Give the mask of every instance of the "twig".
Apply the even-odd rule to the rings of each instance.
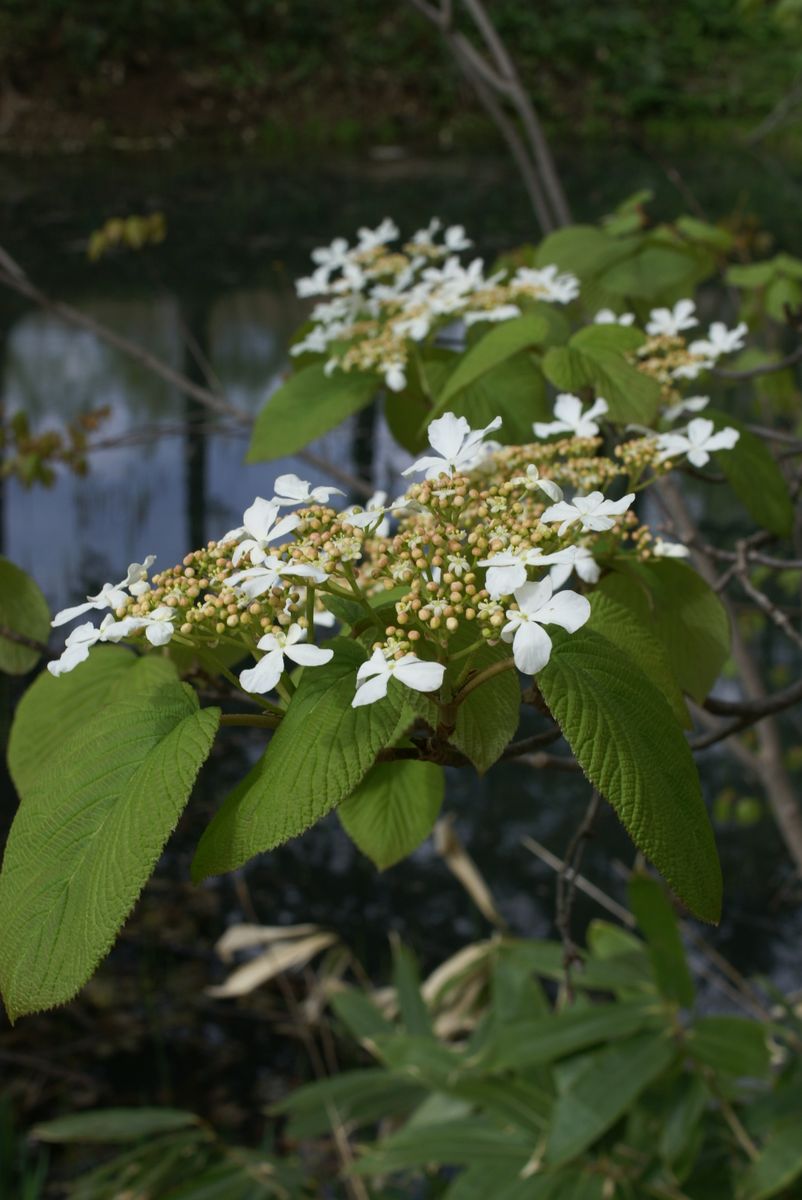
[[[574,879],[576,888],[598,904],[628,927],[634,928],[637,922],[630,912],[581,874],[575,872]],[[565,862],[547,848],[528,835],[524,835],[521,840],[522,845],[558,874],[568,870]]]
[[[7,640],[11,642],[35,651],[46,658],[51,660],[57,657],[49,648],[46,644],[38,640],[19,633],[5,626],[0,626],[0,638]]]
[[[719,378],[730,381],[746,381],[763,376],[777,373],[794,365],[802,360],[802,344],[792,352],[777,362],[759,365],[749,369],[739,370],[732,370],[721,368],[712,368],[710,373]]]
[[[566,851],[565,858],[557,877],[557,887],[555,921],[563,945],[566,994],[570,1004],[573,1000],[573,988],[571,974],[573,964],[581,958],[580,954],[571,934],[571,917],[577,886],[577,877],[587,841],[591,835],[592,827],[599,809],[600,795],[594,788],[583,818],[573,836]]]

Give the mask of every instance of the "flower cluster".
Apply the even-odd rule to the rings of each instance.
[[[414,345],[436,335],[445,328],[490,321],[503,321],[519,315],[534,300],[564,304],[579,296],[577,278],[550,265],[543,268],[520,267],[513,272],[503,269],[487,275],[482,259],[476,257],[465,267],[458,255],[472,246],[461,225],[443,229],[437,218],[397,249],[391,246],[401,238],[397,226],[387,218],[375,229],[360,228],[354,247],[340,237],[311,253],[316,270],[296,283],[300,297],[322,297],[311,312],[312,328],[291,349],[291,354],[327,354],[326,371],[353,370],[379,373],[390,391],[402,391],[407,384],[408,364]]]
[[[184,559],[182,564],[148,578],[152,557],[131,566],[124,578],[55,617],[57,626],[90,611],[105,612],[101,625],[83,624],[70,633],[64,655],[49,667],[56,676],[83,661],[94,643],[143,638],[157,647],[173,640],[211,656],[233,644],[257,661],[239,673],[239,686],[256,697],[281,689],[286,670],[312,668],[331,660],[331,649],[314,645],[315,628],[347,619],[364,646],[367,659],[355,680],[354,706],[379,701],[392,681],[419,691],[434,692],[443,684],[452,639],[460,634],[474,650],[487,642],[510,642],[516,667],[532,675],[547,663],[552,643],[545,628],[556,624],[572,632],[589,618],[587,597],[564,587],[574,572],[583,586],[595,583],[601,571],[594,553],[599,535],[607,536],[606,553],[629,537],[637,547],[640,534],[631,509],[634,492],[612,500],[593,486],[566,499],[562,488],[576,484],[577,464],[589,463],[588,481],[620,478],[621,465],[598,454],[601,439],[573,436],[516,447],[496,447],[485,439],[499,424],[473,431],[464,418],[447,413],[429,426],[430,453],[413,464],[407,473],[422,477],[394,502],[379,494],[363,506],[336,510],[330,502],[338,489],[314,487],[290,474],[277,478],[272,498],[257,498],[244,514],[242,524]],[[361,618],[343,611],[345,601]]]

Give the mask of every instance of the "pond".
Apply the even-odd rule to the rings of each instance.
[[[429,162],[406,159],[284,166],[173,158],[113,161],[7,162],[1,164],[0,242],[46,292],[70,302],[176,367],[202,380],[190,343],[200,349],[214,378],[239,407],[255,413],[282,375],[288,338],[303,316],[293,286],[313,247],[390,214],[411,231],[436,214],[465,225],[486,257],[534,235],[523,194],[503,161]],[[35,428],[59,428],[82,410],[109,407],[86,479],[61,473],[53,487],[26,490],[13,479],[0,486],[0,550],[38,579],[53,609],[73,602],[148,553],[156,553],[160,568],[180,560],[186,550],[235,525],[255,494],[269,494],[274,476],[285,469],[322,481],[324,474],[299,459],[244,467],[245,435],[224,434],[176,390],[86,332],[0,292],[0,395],[7,414],[24,409]],[[210,883],[195,900],[185,880],[199,830],[258,747],[240,731],[228,730],[202,777],[201,787],[116,959],[93,986],[114,990],[117,965],[125,971],[142,1003],[159,1013],[149,1035],[159,1047],[159,1079],[130,1063],[142,1098],[175,1098],[176,1050],[159,1026],[182,986],[179,965],[192,957],[200,928],[207,948],[228,922],[244,918],[274,924],[312,920],[335,930],[376,973],[387,963],[387,932],[397,929],[428,966],[490,928],[430,845],[382,876],[357,854],[333,816],[305,837],[251,864],[235,878]],[[452,770],[446,806],[513,932],[539,936],[553,935],[554,876],[520,844],[527,833],[561,856],[584,807],[584,790],[571,778],[510,763],[478,781]],[[748,150],[706,151],[703,170],[692,148],[656,160],[627,146],[560,154],[576,217],[593,219],[639,188],[654,189],[658,215],[670,215],[693,204],[712,218],[732,212],[755,216],[790,252],[802,252],[802,233],[792,216],[799,210],[802,164],[759,160]],[[743,972],[765,974],[786,991],[800,987],[798,951],[802,920],[798,888],[770,817],[764,812],[748,830],[726,820],[717,829],[725,876],[725,921],[708,936]],[[345,470],[393,493],[405,457],[380,430],[366,447],[368,428],[353,421],[312,446],[314,453],[333,465],[332,482]],[[164,211],[169,232],[165,245],[93,264],[85,257],[86,236],[111,216]],[[623,895],[621,864],[631,865],[634,850],[609,809],[600,818],[585,863],[586,874],[614,897]],[[728,788],[736,798],[753,788],[724,751],[713,751],[703,761],[704,786],[710,803]],[[206,1004],[201,1013],[209,1041],[233,1018]],[[188,985],[196,990],[220,975],[210,956],[204,954]],[[605,914],[579,897],[576,913],[577,934],[591,917]],[[15,800],[5,779],[1,826],[9,825]],[[273,1040],[265,1051],[270,1066],[278,1052]]]

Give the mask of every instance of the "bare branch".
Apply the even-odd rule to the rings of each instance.
[[[758,365],[751,369],[737,370],[730,370],[722,368],[712,368],[711,374],[719,378],[730,381],[746,381],[759,377],[777,373],[794,365],[802,360],[802,344],[784,358],[774,363]]]

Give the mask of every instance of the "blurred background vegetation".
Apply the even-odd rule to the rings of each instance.
[[[466,147],[494,136],[433,30],[411,4],[378,0],[250,0],[118,0],[111,6],[90,0],[2,0],[0,14],[0,138],[35,149],[76,147],[121,139],[207,137],[224,142],[242,138],[271,148],[322,143],[350,147],[369,142]],[[802,7],[797,0],[680,0],[670,5],[644,0],[619,0],[593,5],[557,0],[536,12],[518,0],[496,0],[488,7],[500,33],[514,52],[523,80],[551,131],[570,130],[576,135],[669,136],[678,124],[718,138],[753,133],[778,105],[780,117],[802,74]]]

